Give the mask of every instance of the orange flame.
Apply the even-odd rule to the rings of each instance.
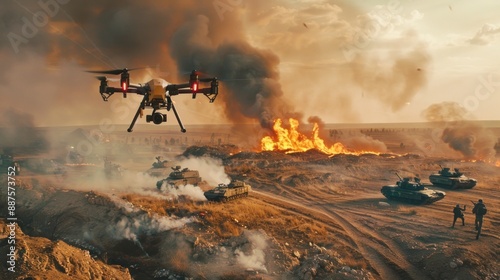
[[[325,144],[323,139],[320,138],[319,133],[319,127],[317,123],[314,123],[313,127],[312,136],[308,137],[298,131],[299,121],[295,119],[289,118],[290,128],[288,129],[282,127],[282,120],[280,119],[275,120],[273,127],[276,141],[270,136],[263,137],[261,141],[261,147],[262,151],[285,151],[288,153],[303,152],[314,149],[329,155],[344,154],[358,155],[366,153],[379,155],[381,153],[370,151],[360,151],[356,152],[348,149],[340,142],[335,143],[329,147]]]
[[[462,159],[461,162],[474,162],[472,163],[478,162],[485,163],[493,165],[497,167],[500,167],[500,160],[495,160],[489,159],[485,160],[479,159]]]

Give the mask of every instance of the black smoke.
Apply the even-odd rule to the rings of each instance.
[[[224,91],[221,95],[221,99],[225,101],[225,115],[235,123],[241,123],[251,119],[258,120],[262,127],[269,128],[277,117],[298,116],[289,105],[284,102],[283,92],[280,85],[278,68],[279,60],[277,56],[270,51],[257,49],[246,42],[242,40],[231,42],[225,42],[218,45],[210,44],[211,40],[207,35],[210,27],[208,18],[201,16],[187,23],[174,34],[171,41],[171,54],[177,63],[179,71],[187,71],[191,69],[200,69],[220,78],[223,83]]]

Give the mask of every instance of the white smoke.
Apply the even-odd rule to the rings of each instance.
[[[202,201],[206,200],[203,190],[197,186],[189,185],[176,187],[168,186],[164,183],[160,192],[157,188],[157,182],[163,178],[154,177],[146,173],[122,169],[120,174],[115,174],[109,177],[105,174],[104,168],[98,165],[90,167],[93,169],[80,172],[68,172],[68,176],[65,180],[72,189],[84,191],[97,191],[110,194],[133,193],[158,198],[164,200],[176,199],[180,196],[186,196],[196,201]],[[186,158],[178,162],[181,167],[199,171],[201,178],[212,186],[216,186],[220,183],[228,184],[231,181],[225,171],[221,160],[207,157],[198,158],[197,157]]]
[[[206,199],[203,191],[200,187],[189,184],[185,185],[175,186],[170,185],[165,182],[164,182],[161,189],[162,193],[163,194],[176,199],[180,196],[186,196],[191,198],[192,200],[197,201],[205,201]]]
[[[133,193],[163,199],[167,199],[168,197],[157,190],[156,184],[159,178],[153,177],[148,174],[141,172],[136,172],[128,170],[122,170],[121,174],[110,177],[106,176],[104,169],[99,166],[94,166],[92,171],[88,170],[80,172],[74,172],[70,170],[65,180],[67,184],[66,186],[79,191],[97,191],[108,194]]]
[[[266,236],[259,232],[255,232],[245,231],[246,236],[247,235],[250,242],[251,248],[250,252],[246,252],[246,253],[239,249],[235,250],[235,254],[237,258],[238,263],[247,269],[253,269],[257,271],[262,271],[267,272],[265,254],[265,250],[267,247],[267,243]]]
[[[194,170],[198,170],[202,179],[206,181],[210,186],[216,186],[221,183],[228,184],[231,180],[225,172],[225,170],[221,160],[208,157],[190,157],[180,161],[179,163],[182,167],[186,167]]]
[[[139,213],[141,214],[130,216],[121,216],[117,222],[108,226],[107,230],[114,236],[119,238],[123,238],[137,242],[138,242],[138,236],[143,235],[150,235],[176,228],[182,227],[186,224],[194,221],[197,219],[192,217],[186,218],[187,217],[181,218],[161,216],[156,214],[150,215],[146,213]],[[133,212],[138,213],[138,210],[130,210]]]

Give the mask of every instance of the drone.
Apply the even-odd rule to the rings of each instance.
[[[146,116],[146,123],[152,122],[157,125],[167,121],[167,114],[160,112],[163,108],[167,111],[172,110],[183,133],[187,131],[186,130],[178,114],[171,97],[180,94],[191,94],[194,100],[198,94],[202,94],[208,98],[210,103],[214,102],[218,94],[218,81],[216,77],[210,78],[199,78],[200,72],[193,70],[190,75],[189,82],[180,84],[171,84],[160,78],[155,78],[144,84],[131,84],[129,71],[140,69],[140,68],[129,69],[125,68],[123,69],[118,69],[98,71],[87,71],[85,72],[100,74],[120,75],[120,87],[112,87],[108,86],[108,79],[105,75],[95,77],[100,81],[99,92],[103,100],[106,101],[115,93],[123,93],[123,98],[127,98],[127,93],[133,93],[144,96],[132,121],[127,131],[131,133],[139,115],[142,118],[145,108],[152,108],[152,113]],[[210,87],[200,88],[200,83],[210,83]]]

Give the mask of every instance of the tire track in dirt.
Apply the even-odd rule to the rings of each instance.
[[[364,247],[364,251],[369,252],[370,249],[374,251],[375,255],[371,254],[368,260],[377,262],[377,266],[381,269],[381,275],[383,279],[427,279],[427,277],[417,268],[407,260],[403,251],[395,242],[388,237],[383,236],[376,231],[369,228],[365,225],[355,219],[347,220],[344,216],[353,216],[351,215],[346,215],[346,211],[344,210],[328,208],[323,208],[323,211],[327,213],[337,222],[341,224],[348,233],[360,247]]]
[[[314,218],[318,219],[318,215],[325,217],[319,221],[325,223],[324,218],[328,219],[327,224],[335,223],[336,227],[341,227],[353,242],[354,249],[357,249],[370,264],[379,276],[383,279],[428,279],[425,275],[420,272],[420,270],[407,261],[402,250],[390,238],[382,236],[373,230],[369,229],[361,223],[346,220],[340,212],[344,210],[312,206],[306,206],[299,202],[285,198],[277,197],[275,195],[260,191],[252,191],[262,197],[266,197],[266,203],[274,204],[273,201],[278,201],[284,205],[286,209],[293,207],[296,212],[303,213],[314,214]]]
[[[339,239],[337,240],[344,245],[352,248],[355,244],[353,240],[348,236],[340,225],[334,223],[327,217],[322,213],[323,217],[314,211],[292,202],[282,199],[280,199],[275,196],[268,193],[264,193],[257,191],[252,191],[252,195],[248,197],[251,199],[257,199],[261,202],[264,202],[269,204],[284,211],[290,212],[308,219],[312,219],[322,225],[326,228],[333,233],[337,234],[345,240]],[[300,207],[300,210],[296,209]]]

